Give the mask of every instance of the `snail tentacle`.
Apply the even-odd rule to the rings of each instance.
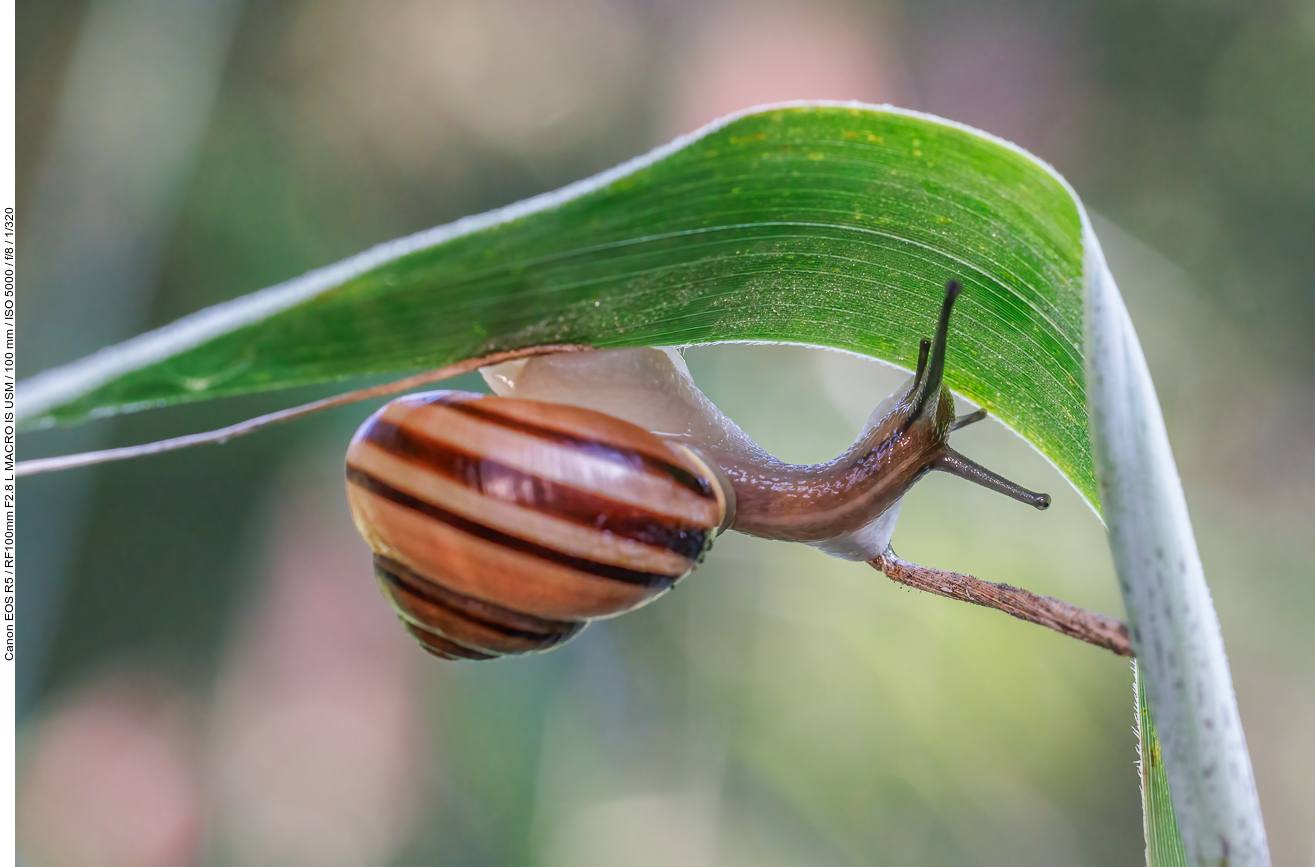
[[[987,418],[988,414],[987,410],[983,408],[968,414],[957,417],[951,426],[951,432],[976,423]]]
[[[919,377],[918,390],[914,396],[907,423],[911,424],[923,416],[929,402],[939,399],[941,395],[948,339],[948,326],[954,302],[962,292],[962,286],[957,280],[951,279],[947,283],[943,302],[926,370],[925,377]]]
[[[945,446],[943,451],[931,465],[932,469],[949,473],[1032,506],[1040,510],[1046,510],[1051,504],[1051,498],[1048,494],[1032,492],[996,474]]]

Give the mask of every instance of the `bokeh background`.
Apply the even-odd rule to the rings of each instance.
[[[19,0],[20,373],[25,375],[386,240],[576,181],[742,106],[791,98],[863,99],[930,111],[1012,139],[1057,166],[1088,202],[1150,359],[1220,615],[1276,865],[1315,865],[1315,80],[1315,6],[1306,0],[1032,2],[703,0]],[[341,455],[364,405],[215,447],[22,481],[20,486],[20,850],[28,865],[716,865],[1135,864],[1143,858],[1128,663],[1002,615],[899,589],[873,570],[807,550],[728,534],[701,568],[666,598],[543,657],[463,666],[430,660],[406,640],[378,595],[341,492]],[[905,558],[1022,585],[1113,614],[1122,611],[1099,521],[1043,460],[998,424],[956,434],[961,451],[1057,501],[1044,515],[936,473],[908,496],[894,543]],[[901,375],[860,359],[798,347],[690,348],[688,364],[709,395],[772,452],[798,462],[832,458]],[[198,431],[329,392],[311,389],[152,412],[20,439],[23,458]]]

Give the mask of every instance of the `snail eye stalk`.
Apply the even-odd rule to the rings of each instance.
[[[945,446],[941,454],[931,464],[931,469],[944,471],[1042,510],[1047,509],[1051,503],[1051,498],[1048,494],[1032,492],[996,474]]]
[[[913,387],[914,391],[920,386],[925,372],[931,346],[931,340],[924,338],[920,341],[919,348],[919,355],[915,372]]]
[[[909,417],[910,423],[921,415],[928,402],[938,395],[942,384],[944,371],[949,322],[954,302],[962,292],[962,285],[956,280],[952,279],[947,282],[944,299],[936,331],[926,366],[925,377],[919,377],[919,382]],[[920,351],[919,371],[923,368]]]

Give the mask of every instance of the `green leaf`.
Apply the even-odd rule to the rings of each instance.
[[[1137,666],[1134,661],[1134,686],[1136,701],[1137,727],[1144,826],[1148,867],[1186,867],[1187,863],[1182,841],[1178,831],[1167,774],[1163,762],[1162,753],[1142,680],[1137,675]]]
[[[24,427],[73,422],[129,410],[381,372],[434,367],[499,351],[547,344],[584,343],[602,347],[730,341],[787,341],[844,349],[912,368],[920,338],[932,332],[945,280],[958,277],[965,287],[953,320],[945,379],[953,389],[989,410],[1048,457],[1107,522],[1147,701],[1161,727],[1162,757],[1188,864],[1267,865],[1267,844],[1217,618],[1209,596],[1159,407],[1136,336],[1081,202],[1054,170],[1016,147],[973,130],[925,115],[853,104],[778,105],[733,116],[596,177],[512,206],[395,241],[311,274],[199,313],[19,385],[18,416]]]
[[[1095,489],[1083,391],[1080,218],[1064,182],[1012,146],[928,117],[849,106],[795,106],[754,113],[718,124],[595,178],[508,208],[402,239],[309,275],[218,307],[22,384],[19,417],[26,424],[73,423],[114,412],[379,372],[433,367],[499,350],[572,342],[614,346],[784,340],[849,350],[911,368],[920,338],[932,332],[945,280],[957,276],[966,286],[954,320],[947,379],[955,390],[986,407],[1037,446],[1094,505]]]

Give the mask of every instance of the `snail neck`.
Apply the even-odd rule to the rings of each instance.
[[[722,467],[735,490],[738,510],[731,528],[753,535],[780,540],[814,542],[853,532],[869,524],[897,502],[914,483],[935,466],[946,450],[945,440],[953,419],[953,401],[948,391],[923,400],[924,412],[910,421],[912,389],[901,389],[879,408],[851,448],[831,462],[815,465],[788,464],[769,457],[766,461],[737,461],[734,455],[710,453]]]

